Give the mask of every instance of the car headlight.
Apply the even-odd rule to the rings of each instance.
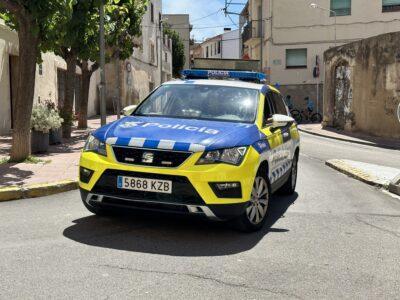
[[[106,144],[103,142],[102,142],[96,138],[92,135],[90,135],[85,144],[84,149],[85,152],[93,152],[97,153],[101,155],[107,156],[106,148]]]
[[[233,148],[225,149],[209,151],[204,152],[196,164],[201,165],[208,164],[225,163],[235,165],[240,165],[245,157],[247,151],[247,147],[237,147]]]

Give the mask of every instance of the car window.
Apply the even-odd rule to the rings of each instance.
[[[164,85],[159,88],[153,93],[139,106],[134,115],[169,117],[176,118],[199,119],[209,120],[253,123],[256,117],[259,95],[259,91],[255,89],[210,85],[181,84],[183,85]]]
[[[270,94],[267,94],[265,98],[264,112],[263,123],[264,127],[268,122],[268,119],[272,118],[273,112],[272,105],[271,105],[272,103]]]
[[[274,114],[288,115],[288,112],[285,104],[283,99],[280,94],[273,92],[271,93],[272,97],[274,110]]]

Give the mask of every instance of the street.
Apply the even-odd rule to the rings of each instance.
[[[346,158],[400,168],[400,151],[382,149],[358,145],[302,134],[298,187],[294,197],[276,196],[272,201],[267,225],[262,231],[252,234],[239,233],[224,225],[199,219],[149,214],[137,214],[116,218],[102,218],[91,215],[82,205],[78,191],[41,198],[0,203],[0,298],[105,298],[118,299],[133,298],[224,299],[299,298],[370,298],[398,299],[400,292],[400,200],[372,187],[352,179],[325,166],[324,161],[330,158]]]

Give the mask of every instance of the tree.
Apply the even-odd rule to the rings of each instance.
[[[164,30],[164,34],[171,38],[172,40],[172,50],[173,70],[173,74],[176,78],[181,76],[181,72],[185,63],[185,54],[183,41],[177,32],[172,29],[168,26],[165,26]]]
[[[143,0],[114,0],[105,3],[105,15],[107,22],[105,25],[105,30],[107,54],[106,61],[108,62],[112,59],[119,61],[127,59],[133,54],[134,48],[138,46],[134,41],[134,37],[141,36],[141,20],[146,10],[147,1]],[[80,111],[78,118],[78,128],[87,128],[87,111],[90,80],[93,73],[98,69],[99,63],[99,50],[91,43],[86,43],[86,46],[92,45],[90,47],[86,47],[86,51],[83,51],[84,55],[80,56],[80,64],[82,71],[82,79]],[[87,38],[92,40],[93,36]]]
[[[72,121],[72,113],[75,82],[75,72],[77,64],[82,71],[81,99],[78,120],[78,128],[87,128],[87,116],[90,81],[92,74],[98,69],[99,63],[99,8],[100,0],[77,0],[73,6],[72,16],[65,30],[61,28],[56,42],[57,48],[53,50],[67,61],[66,95],[64,104],[61,108],[61,116],[66,120],[63,127],[63,132],[64,136],[70,136]],[[132,37],[141,33],[140,26],[142,16],[145,12],[147,1],[139,0],[106,0],[104,4],[106,21],[105,30],[107,53],[106,61],[110,61],[111,58],[122,59],[128,58],[133,52],[134,43]]]
[[[18,31],[19,47],[19,66],[17,88],[18,91],[13,104],[13,137],[10,160],[16,162],[26,159],[31,154],[30,139],[30,121],[33,103],[35,79],[36,64],[41,58],[41,50],[47,47],[48,42],[54,33],[56,23],[61,24],[65,21],[69,14],[72,0],[54,0],[50,1],[44,0],[0,0],[0,17],[5,20],[6,24],[11,28]]]

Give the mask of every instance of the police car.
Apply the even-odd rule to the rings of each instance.
[[[244,231],[255,231],[262,227],[266,219],[271,195],[278,191],[288,195],[295,192],[299,151],[299,135],[296,124],[290,114],[278,90],[271,86],[254,83],[265,79],[264,74],[247,72],[204,71],[188,70],[183,72],[184,80],[164,83],[150,94],[137,108],[128,110],[128,115],[93,132],[87,140],[80,159],[80,189],[83,202],[87,209],[95,214],[102,215],[115,208],[128,208],[200,215],[216,220],[232,220]]]

